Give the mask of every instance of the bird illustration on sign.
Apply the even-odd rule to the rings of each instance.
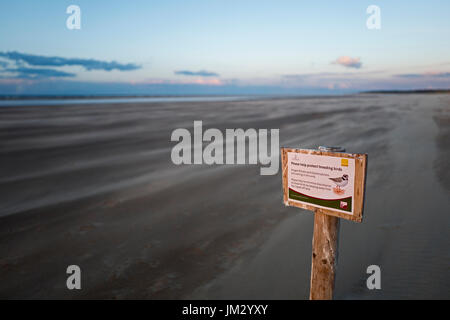
[[[344,187],[348,184],[348,178],[349,178],[347,174],[345,174],[340,177],[332,178],[328,178],[336,184],[336,186],[337,187],[333,188],[334,193],[341,195],[345,193],[345,189],[341,189]]]

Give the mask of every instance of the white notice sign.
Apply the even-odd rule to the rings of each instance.
[[[288,199],[295,202],[304,203],[316,207],[353,215],[354,209],[355,159],[332,156],[317,155],[294,152],[288,152],[287,155],[288,164],[287,168],[288,186]]]

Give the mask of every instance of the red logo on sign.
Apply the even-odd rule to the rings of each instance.
[[[341,201],[340,202],[340,208],[343,209],[348,209],[348,205],[347,202]]]

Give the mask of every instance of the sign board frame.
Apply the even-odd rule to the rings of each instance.
[[[340,152],[334,152],[304,149],[283,147],[281,149],[282,171],[283,197],[283,203],[287,206],[292,206],[309,210],[316,212],[319,211],[325,214],[357,222],[362,222],[364,203],[367,166],[368,158],[367,154],[355,154]],[[289,195],[288,180],[288,153],[294,153],[314,155],[352,159],[355,159],[354,189],[352,202],[353,210],[353,214],[349,214],[318,206],[301,202],[290,200],[288,196]]]

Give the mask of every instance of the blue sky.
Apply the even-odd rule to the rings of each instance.
[[[212,93],[216,94],[253,93],[337,93],[381,89],[450,88],[450,1],[387,1],[383,0],[361,1],[254,1],[250,0],[162,1],[87,1],[83,0],[59,1],[5,0],[0,2],[0,94],[191,94]],[[68,30],[66,8],[73,3],[81,8],[81,30]],[[381,8],[381,30],[369,30],[366,26],[367,14],[366,9],[371,4]]]

